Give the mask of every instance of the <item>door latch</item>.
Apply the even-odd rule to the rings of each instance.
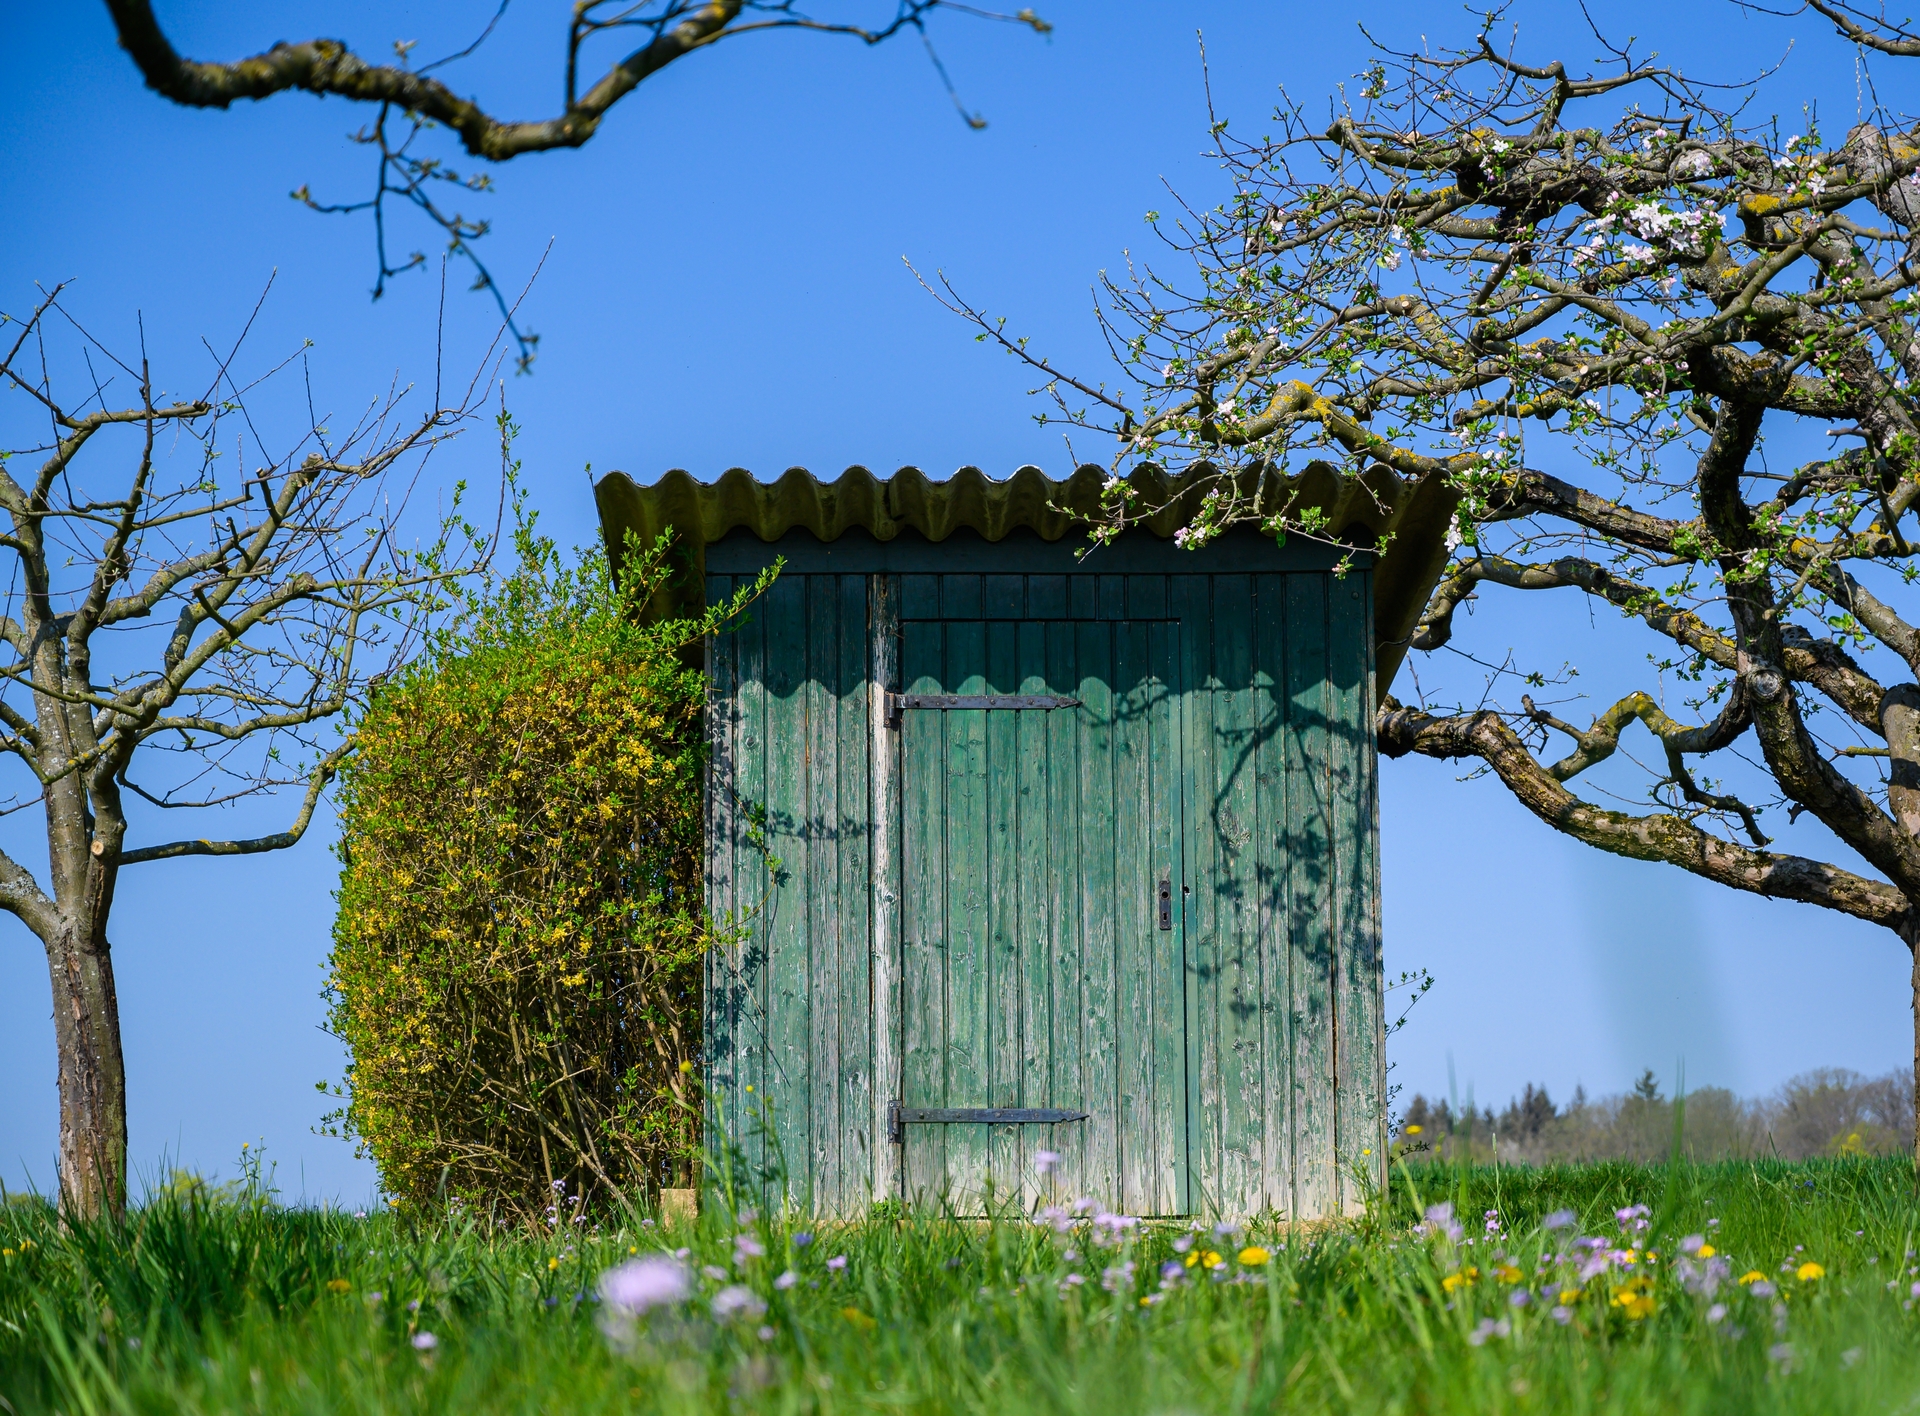
[[[1170,877],[1163,877],[1159,883],[1158,892],[1158,928],[1162,931],[1171,931],[1173,927],[1172,916],[1172,894]]]

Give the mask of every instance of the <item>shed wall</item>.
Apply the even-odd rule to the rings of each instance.
[[[1383,1177],[1384,1097],[1370,574],[1362,568],[1337,578],[1307,552],[1181,556],[1182,572],[1132,571],[1124,543],[1087,571],[1061,556],[1042,574],[989,547],[887,546],[885,567],[869,549],[801,544],[710,549],[707,598],[729,596],[758,559],[789,550],[791,565],[741,628],[711,644],[713,754],[709,794],[709,908],[737,929],[709,958],[706,1067],[718,1125],[754,1171],[775,1171],[794,1201],[826,1213],[853,1213],[900,1184],[879,1120],[897,1085],[898,963],[899,838],[876,842],[874,831],[898,832],[898,817],[872,790],[899,744],[873,710],[869,670],[896,606],[900,619],[1169,619],[1178,622],[1184,771],[1185,983],[1189,1198],[1199,1213],[1325,1215],[1358,1207],[1363,1180]],[[1162,547],[1149,543],[1131,564],[1166,565]],[[981,568],[934,574],[896,567],[941,563]]]

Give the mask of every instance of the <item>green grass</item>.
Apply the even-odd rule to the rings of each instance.
[[[121,1225],[61,1225],[39,1204],[0,1207],[0,1413],[275,1412],[924,1411],[1091,1413],[1235,1411],[1590,1412],[1908,1411],[1920,1406],[1920,1307],[1908,1307],[1919,1243],[1910,1163],[1859,1161],[1410,1171],[1366,1220],[1311,1233],[1260,1228],[1226,1241],[1204,1232],[1189,1252],[1219,1251],[1221,1280],[1183,1262],[1180,1226],[1143,1226],[1115,1250],[1026,1221],[968,1224],[895,1216],[846,1227],[761,1219],[748,1226],[767,1252],[734,1268],[735,1225],[711,1206],[698,1230],[666,1237],[643,1225],[551,1236],[454,1219],[431,1224],[277,1208],[257,1198],[176,1189],[146,1204]],[[589,1297],[605,1267],[666,1245],[690,1247],[698,1297],[639,1324],[622,1355],[600,1330],[607,1311]],[[1619,1237],[1614,1211],[1636,1203],[1651,1207],[1638,1261],[1578,1284],[1554,1258],[1576,1235]],[[1729,1280],[1713,1298],[1685,1290],[1673,1259],[1685,1235],[1705,1234],[1738,1274],[1757,1269],[1779,1288],[1772,1298]],[[767,1305],[764,1318],[715,1322],[705,1264],[747,1281]],[[1467,1228],[1461,1244],[1411,1232],[1420,1205],[1450,1200]],[[1135,1277],[1109,1293],[1101,1274],[1130,1258]],[[1542,1218],[1565,1206],[1578,1212],[1576,1228],[1544,1230]],[[1582,1289],[1564,1325],[1550,1313],[1562,1289]],[[1497,1206],[1508,1234],[1488,1241],[1481,1212]],[[1161,1294],[1159,1268],[1171,1258],[1187,1277]],[[1250,1242],[1275,1251],[1264,1266],[1239,1261]],[[1805,1281],[1780,1271],[1813,1261],[1826,1271]],[[1523,1309],[1510,1302],[1520,1286],[1539,1296]]]

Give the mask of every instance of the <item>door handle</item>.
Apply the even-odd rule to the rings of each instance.
[[[1173,927],[1172,918],[1172,894],[1170,877],[1163,877],[1159,883],[1158,892],[1158,928],[1162,931],[1171,931]]]

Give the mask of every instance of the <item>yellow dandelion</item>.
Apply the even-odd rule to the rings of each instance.
[[[336,1278],[329,1281],[326,1286],[328,1290],[336,1294],[344,1294],[350,1291],[351,1285],[346,1279]]]
[[[1523,1277],[1522,1271],[1517,1267],[1511,1264],[1502,1264],[1493,1269],[1493,1275],[1503,1283],[1512,1284],[1520,1282]]]
[[[1200,1261],[1200,1254],[1197,1252],[1191,1252],[1186,1255],[1185,1264],[1186,1268],[1191,1268],[1197,1265]]]
[[[1561,1305],[1568,1305],[1577,1301],[1584,1296],[1584,1290],[1576,1288],[1567,1288],[1559,1291],[1558,1300]]]
[[[1638,1294],[1632,1296],[1624,1306],[1626,1315],[1630,1320],[1640,1321],[1655,1312],[1656,1304],[1651,1294]]]
[[[1803,1282],[1813,1281],[1824,1277],[1826,1271],[1822,1265],[1816,1262],[1808,1261],[1799,1266],[1795,1272],[1798,1279]]]
[[[1766,1274],[1756,1269],[1743,1274],[1738,1280],[1739,1284],[1746,1285],[1765,1280]]]
[[[1698,1257],[1704,1259],[1714,1257],[1717,1252],[1713,1246],[1709,1244],[1702,1244],[1697,1253]]]
[[[1244,1247],[1237,1255],[1238,1261],[1244,1266],[1255,1267],[1264,1265],[1269,1261],[1270,1253],[1266,1248],[1256,1245]]]
[[[549,1271],[557,1270],[560,1263],[559,1257],[550,1257],[548,1261],[548,1267]]]
[[[1404,1129],[1404,1133],[1408,1135],[1417,1135],[1422,1133],[1423,1127],[1418,1124],[1409,1124]]]

